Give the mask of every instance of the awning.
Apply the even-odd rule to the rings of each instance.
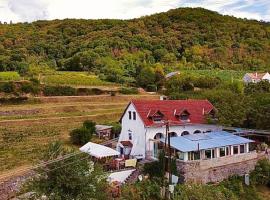
[[[81,151],[87,153],[92,156],[96,157],[97,158],[102,158],[104,157],[117,156],[121,154],[117,151],[111,148],[107,147],[103,145],[98,144],[90,142],[88,142],[88,143],[81,147],[80,150]]]
[[[128,170],[116,172],[110,174],[108,178],[108,182],[111,183],[116,181],[120,183],[124,183],[127,179],[135,170],[136,169],[131,169],[133,170]]]

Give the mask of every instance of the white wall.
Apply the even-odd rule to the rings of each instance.
[[[143,122],[137,112],[133,104],[130,104],[123,116],[122,121],[122,129],[119,138],[117,146],[117,150],[119,150],[121,140],[122,141],[130,141],[133,145],[133,147],[131,151],[131,155],[135,156],[139,156],[140,155],[145,158],[145,130]],[[128,112],[131,111],[132,113],[132,118],[130,121]],[[136,120],[133,120],[133,112],[136,112]],[[133,133],[132,134],[132,140],[129,140],[129,132]]]
[[[263,78],[261,79],[266,80],[270,81],[270,74],[267,72],[263,77]]]

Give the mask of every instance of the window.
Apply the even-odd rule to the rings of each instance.
[[[195,132],[194,130],[194,134],[198,134],[202,132],[200,130],[196,130]]]
[[[212,156],[212,158],[215,158],[216,157],[215,153],[215,149],[213,149],[211,150]]]
[[[133,112],[133,120],[136,120],[136,112]]]
[[[226,147],[226,156],[230,155],[230,147]]]
[[[240,153],[245,153],[245,145],[240,145]]]
[[[233,146],[233,152],[234,156],[236,154],[238,154],[238,150],[239,150],[238,146]]]
[[[162,120],[162,116],[154,116],[153,119],[154,122],[160,122]]]
[[[220,149],[219,147],[220,157],[226,156],[225,155],[225,147],[221,147]]]
[[[180,120],[184,121],[188,121],[189,120],[189,116],[190,116],[189,112],[185,110],[185,111],[181,113],[179,117],[180,119]]]
[[[187,135],[191,134],[187,131],[185,131],[181,133],[181,136]]]
[[[132,119],[131,112],[132,111],[128,111],[129,116],[129,120],[131,120]]]
[[[177,137],[177,133],[173,132],[168,133],[170,134],[170,137]]]
[[[128,132],[129,140],[132,140],[132,133],[130,132]]]
[[[186,155],[182,152],[178,152],[179,161],[180,160],[184,160],[184,155]]]
[[[211,159],[211,149],[207,149],[209,150],[205,150],[205,158],[207,159]]]
[[[200,152],[198,151],[195,152],[195,151],[191,152],[188,152],[188,160],[199,160],[200,158]]]

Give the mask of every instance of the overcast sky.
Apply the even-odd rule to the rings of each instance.
[[[23,22],[27,21],[29,22],[42,19],[52,19],[75,18],[94,19],[105,18],[124,19],[128,19],[165,11],[173,8],[184,7],[202,7],[219,12],[223,14],[232,15],[237,17],[261,20],[270,21],[270,0],[0,0],[0,21],[4,21]]]

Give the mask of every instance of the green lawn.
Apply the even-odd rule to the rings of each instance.
[[[16,72],[0,72],[0,81],[16,81],[21,80],[21,79],[20,75]]]

